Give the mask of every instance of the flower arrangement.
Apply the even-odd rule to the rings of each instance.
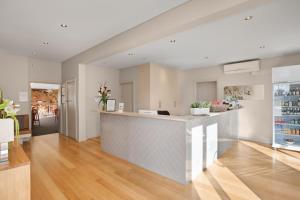
[[[107,106],[107,102],[109,98],[111,95],[111,91],[108,87],[106,81],[102,86],[101,84],[98,92],[98,98],[97,96],[98,101],[98,105],[102,104],[101,103],[103,104],[102,109],[103,110],[105,111]]]
[[[0,91],[0,120],[3,119],[9,119],[9,118],[13,120],[14,122],[16,137],[18,141],[19,137],[19,123],[16,117],[17,112],[20,110],[20,106],[15,104],[14,103],[12,100],[6,99],[3,98],[3,93],[1,89]]]

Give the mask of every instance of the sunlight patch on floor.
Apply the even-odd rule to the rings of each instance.
[[[279,151],[275,151],[272,149],[255,143],[246,141],[240,141],[241,143],[246,145],[272,158],[283,163],[288,166],[300,171],[300,160],[296,158],[286,154]]]
[[[260,198],[249,188],[230,170],[226,167],[223,166],[221,162],[217,161],[216,161],[214,165],[211,166],[207,169],[214,179],[220,186],[225,194],[227,195],[229,199],[243,199],[260,200]],[[205,184],[206,180],[204,179],[203,179]]]
[[[222,199],[218,194],[212,183],[210,182],[205,173],[200,173],[200,174],[194,182],[193,180],[193,185],[199,196],[201,200],[220,200]]]

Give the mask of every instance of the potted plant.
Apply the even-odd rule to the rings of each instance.
[[[109,89],[108,88],[105,82],[103,86],[101,85],[98,92],[98,96],[97,98],[98,104],[99,106],[102,102],[102,110],[105,111],[106,111],[107,106],[107,102],[109,98],[111,95],[111,90]]]
[[[205,102],[196,102],[192,104],[191,105],[190,111],[192,115],[208,115],[210,111],[211,103],[209,102],[203,101]]]
[[[16,117],[16,114],[19,110],[19,106],[14,104],[11,100],[7,99],[3,99],[3,94],[1,90],[0,91],[0,162],[3,162],[8,160],[8,143],[14,141],[14,133],[16,133],[17,142],[19,138],[19,125],[18,121]]]

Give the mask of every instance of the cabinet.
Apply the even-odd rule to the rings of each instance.
[[[298,151],[300,151],[300,82],[287,82],[285,83],[274,83],[273,86],[273,147],[278,148],[283,148]]]

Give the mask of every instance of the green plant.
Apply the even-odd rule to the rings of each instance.
[[[200,108],[200,103],[199,102],[195,102],[193,103],[192,103],[190,107],[193,108]]]
[[[192,103],[190,107],[193,108],[210,108],[211,107],[211,103],[206,101],[202,101],[204,102],[194,102],[193,105]]]
[[[211,107],[211,103],[209,102],[203,101],[205,102],[201,102],[201,108],[210,108]]]
[[[6,119],[10,118],[13,119],[14,122],[16,135],[17,141],[19,140],[19,123],[16,117],[16,113],[20,110],[18,105],[15,105],[14,102],[8,99],[4,99],[3,97],[3,93],[1,89],[0,90],[0,118],[2,119]]]

